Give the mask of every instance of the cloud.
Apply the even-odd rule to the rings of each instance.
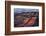
[[[39,10],[38,9],[34,9],[24,8],[14,8],[14,12],[17,13],[28,12],[39,12]]]

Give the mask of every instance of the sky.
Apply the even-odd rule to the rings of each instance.
[[[39,12],[39,9],[35,9],[23,8],[14,8],[14,12],[17,13],[28,12]]]

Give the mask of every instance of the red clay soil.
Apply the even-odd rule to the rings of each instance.
[[[28,19],[24,20],[24,24],[27,25],[33,25],[36,21],[36,17],[31,17],[33,18],[26,18]]]

